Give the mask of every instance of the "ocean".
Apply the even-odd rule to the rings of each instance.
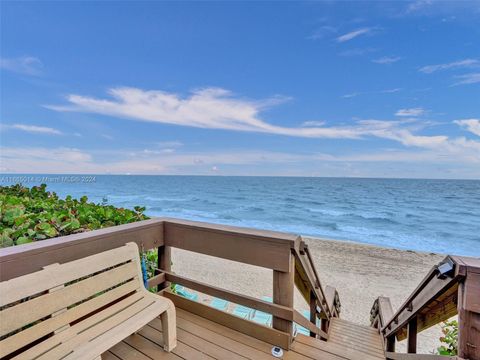
[[[0,184],[5,185],[21,181],[28,187],[45,182],[49,190],[57,192],[61,196],[71,195],[78,198],[86,194],[91,202],[105,202],[120,207],[145,206],[147,216],[163,216],[287,232],[306,236],[345,240],[401,249],[472,256],[480,256],[480,181],[470,180],[363,179],[357,178],[267,177],[179,176],[90,175],[2,175]]]

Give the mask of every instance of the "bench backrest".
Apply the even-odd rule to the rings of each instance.
[[[139,291],[146,291],[143,284],[139,258],[138,246],[134,243],[129,243],[124,246],[70,262],[62,264],[52,264],[37,272],[29,274],[0,283],[0,358],[17,350],[25,347],[34,342],[41,342],[52,334],[66,328],[71,324],[91,316],[100,310]]]

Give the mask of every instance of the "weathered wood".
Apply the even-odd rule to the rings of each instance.
[[[94,359],[124,338],[141,328],[157,316],[162,315],[166,335],[165,350],[169,351],[176,344],[175,331],[175,311],[171,301],[148,292],[143,286],[138,247],[135,243],[128,243],[120,249],[115,249],[63,264],[53,264],[46,267],[42,271],[9,280],[0,284],[0,289],[11,289],[13,294],[5,294],[2,300],[5,306],[0,312],[0,357],[6,356],[22,349],[17,359],[27,359],[31,358],[46,359],[62,358],[69,359]],[[17,291],[17,283],[25,287],[22,291]],[[31,343],[36,344],[26,349],[22,348]],[[36,282],[31,285],[25,279]],[[18,298],[26,298],[26,300],[19,302]],[[54,336],[44,337],[52,332]],[[112,259],[113,255],[119,259]]]
[[[134,242],[141,247],[142,243],[145,249],[151,249],[163,245],[163,223],[161,219],[152,219],[139,222],[71,235],[39,241],[33,243],[0,249],[0,281],[4,281],[41,270],[46,266],[53,263],[64,263],[79,259],[124,245],[129,242]]]
[[[310,322],[316,326],[317,318],[317,312],[316,299],[315,295],[311,290],[310,292],[310,302],[309,300],[310,319],[309,317]],[[310,336],[312,337],[316,337],[316,333],[312,331],[310,331]]]
[[[462,360],[456,356],[435,355],[433,354],[408,354],[402,353],[386,352],[386,359],[389,360],[458,360]]]
[[[168,271],[164,271],[165,276],[167,280],[172,282],[200,292],[209,295],[216,297],[268,313],[288,321],[293,321],[293,312],[292,308],[265,301],[246,295],[227,290],[208,284],[181,276]],[[158,270],[163,271],[163,269]]]
[[[156,275],[148,279],[148,281],[147,288],[150,289],[160,284],[164,284],[166,278],[164,273],[156,271]]]
[[[204,318],[232,329],[244,334],[249,335],[273,345],[279,346],[285,349],[288,349],[290,342],[290,335],[287,333],[258,324],[238,317],[223,311],[215,309],[209,306],[182,297],[165,290],[162,294],[166,297],[172,300],[176,307],[180,308]]]
[[[273,303],[281,305],[286,307],[293,308],[294,302],[294,283],[295,261],[292,254],[289,259],[290,266],[287,272],[273,270]],[[292,321],[273,316],[272,323],[272,327],[283,332],[293,335],[293,325]]]
[[[407,337],[408,338],[407,345],[407,352],[410,353],[416,353],[417,351],[417,317],[415,316],[410,320],[408,324]]]
[[[467,270],[467,275],[465,281],[459,285],[458,292],[458,315],[459,327],[458,350],[459,357],[472,360],[480,360],[480,312],[476,305],[477,305],[480,297],[480,277],[478,273],[472,273]]]
[[[158,248],[157,266],[159,269],[163,269],[167,271],[171,271],[172,261],[171,256],[172,250],[170,246],[168,246],[164,245],[164,246]],[[166,281],[157,285],[157,291],[159,291],[170,286],[170,282]]]
[[[438,297],[447,291],[450,287],[455,286],[458,281],[458,278],[450,277],[441,278],[436,276],[438,272],[434,267],[421,284],[407,300],[397,311],[382,329],[385,336],[388,336],[393,333],[397,334],[399,340],[402,340],[406,334],[400,336],[399,331],[407,326],[407,323],[423,309],[434,301]],[[425,329],[436,324],[424,324],[422,329]]]
[[[255,230],[223,225],[215,225],[198,222],[166,219],[164,223],[164,231],[165,245],[217,257],[285,272],[289,271],[291,264],[290,249],[294,248],[296,243],[300,241],[298,236],[275,232]]]
[[[301,314],[298,311],[294,310],[293,314],[294,318],[294,322],[305,328],[315,335],[316,337],[317,335],[323,339],[328,339],[328,334],[314,324],[312,323]]]

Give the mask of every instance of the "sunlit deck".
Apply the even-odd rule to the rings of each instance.
[[[136,334],[132,335],[102,355],[102,359],[136,359],[140,360],[157,359],[274,359],[271,353],[272,345],[268,343],[234,330],[181,309],[177,309],[177,330],[178,344],[171,354],[163,351],[163,342],[161,321],[157,319],[153,321]],[[348,333],[348,340],[345,340],[345,325],[351,326],[350,323],[339,321],[332,325],[332,333],[337,332],[337,341],[326,342],[299,334],[292,344],[290,350],[284,352],[283,359],[300,360],[315,359],[335,360],[356,359],[373,360],[384,359],[380,336],[374,329],[362,326],[358,326]]]

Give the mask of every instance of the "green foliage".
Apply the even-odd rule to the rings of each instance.
[[[442,344],[437,350],[440,355],[450,355],[452,356],[457,355],[458,335],[458,323],[456,320],[447,321],[442,324],[442,330],[443,336],[439,338]]]
[[[78,200],[68,196],[64,199],[60,199],[55,192],[47,191],[45,184],[28,188],[18,184],[10,186],[0,186],[0,247],[5,247],[23,244],[55,237],[144,220],[149,218],[143,214],[145,207],[136,207],[132,210],[107,205],[105,199],[101,204],[89,203],[87,197],[83,196]],[[147,254],[150,263],[154,263],[153,254]]]

